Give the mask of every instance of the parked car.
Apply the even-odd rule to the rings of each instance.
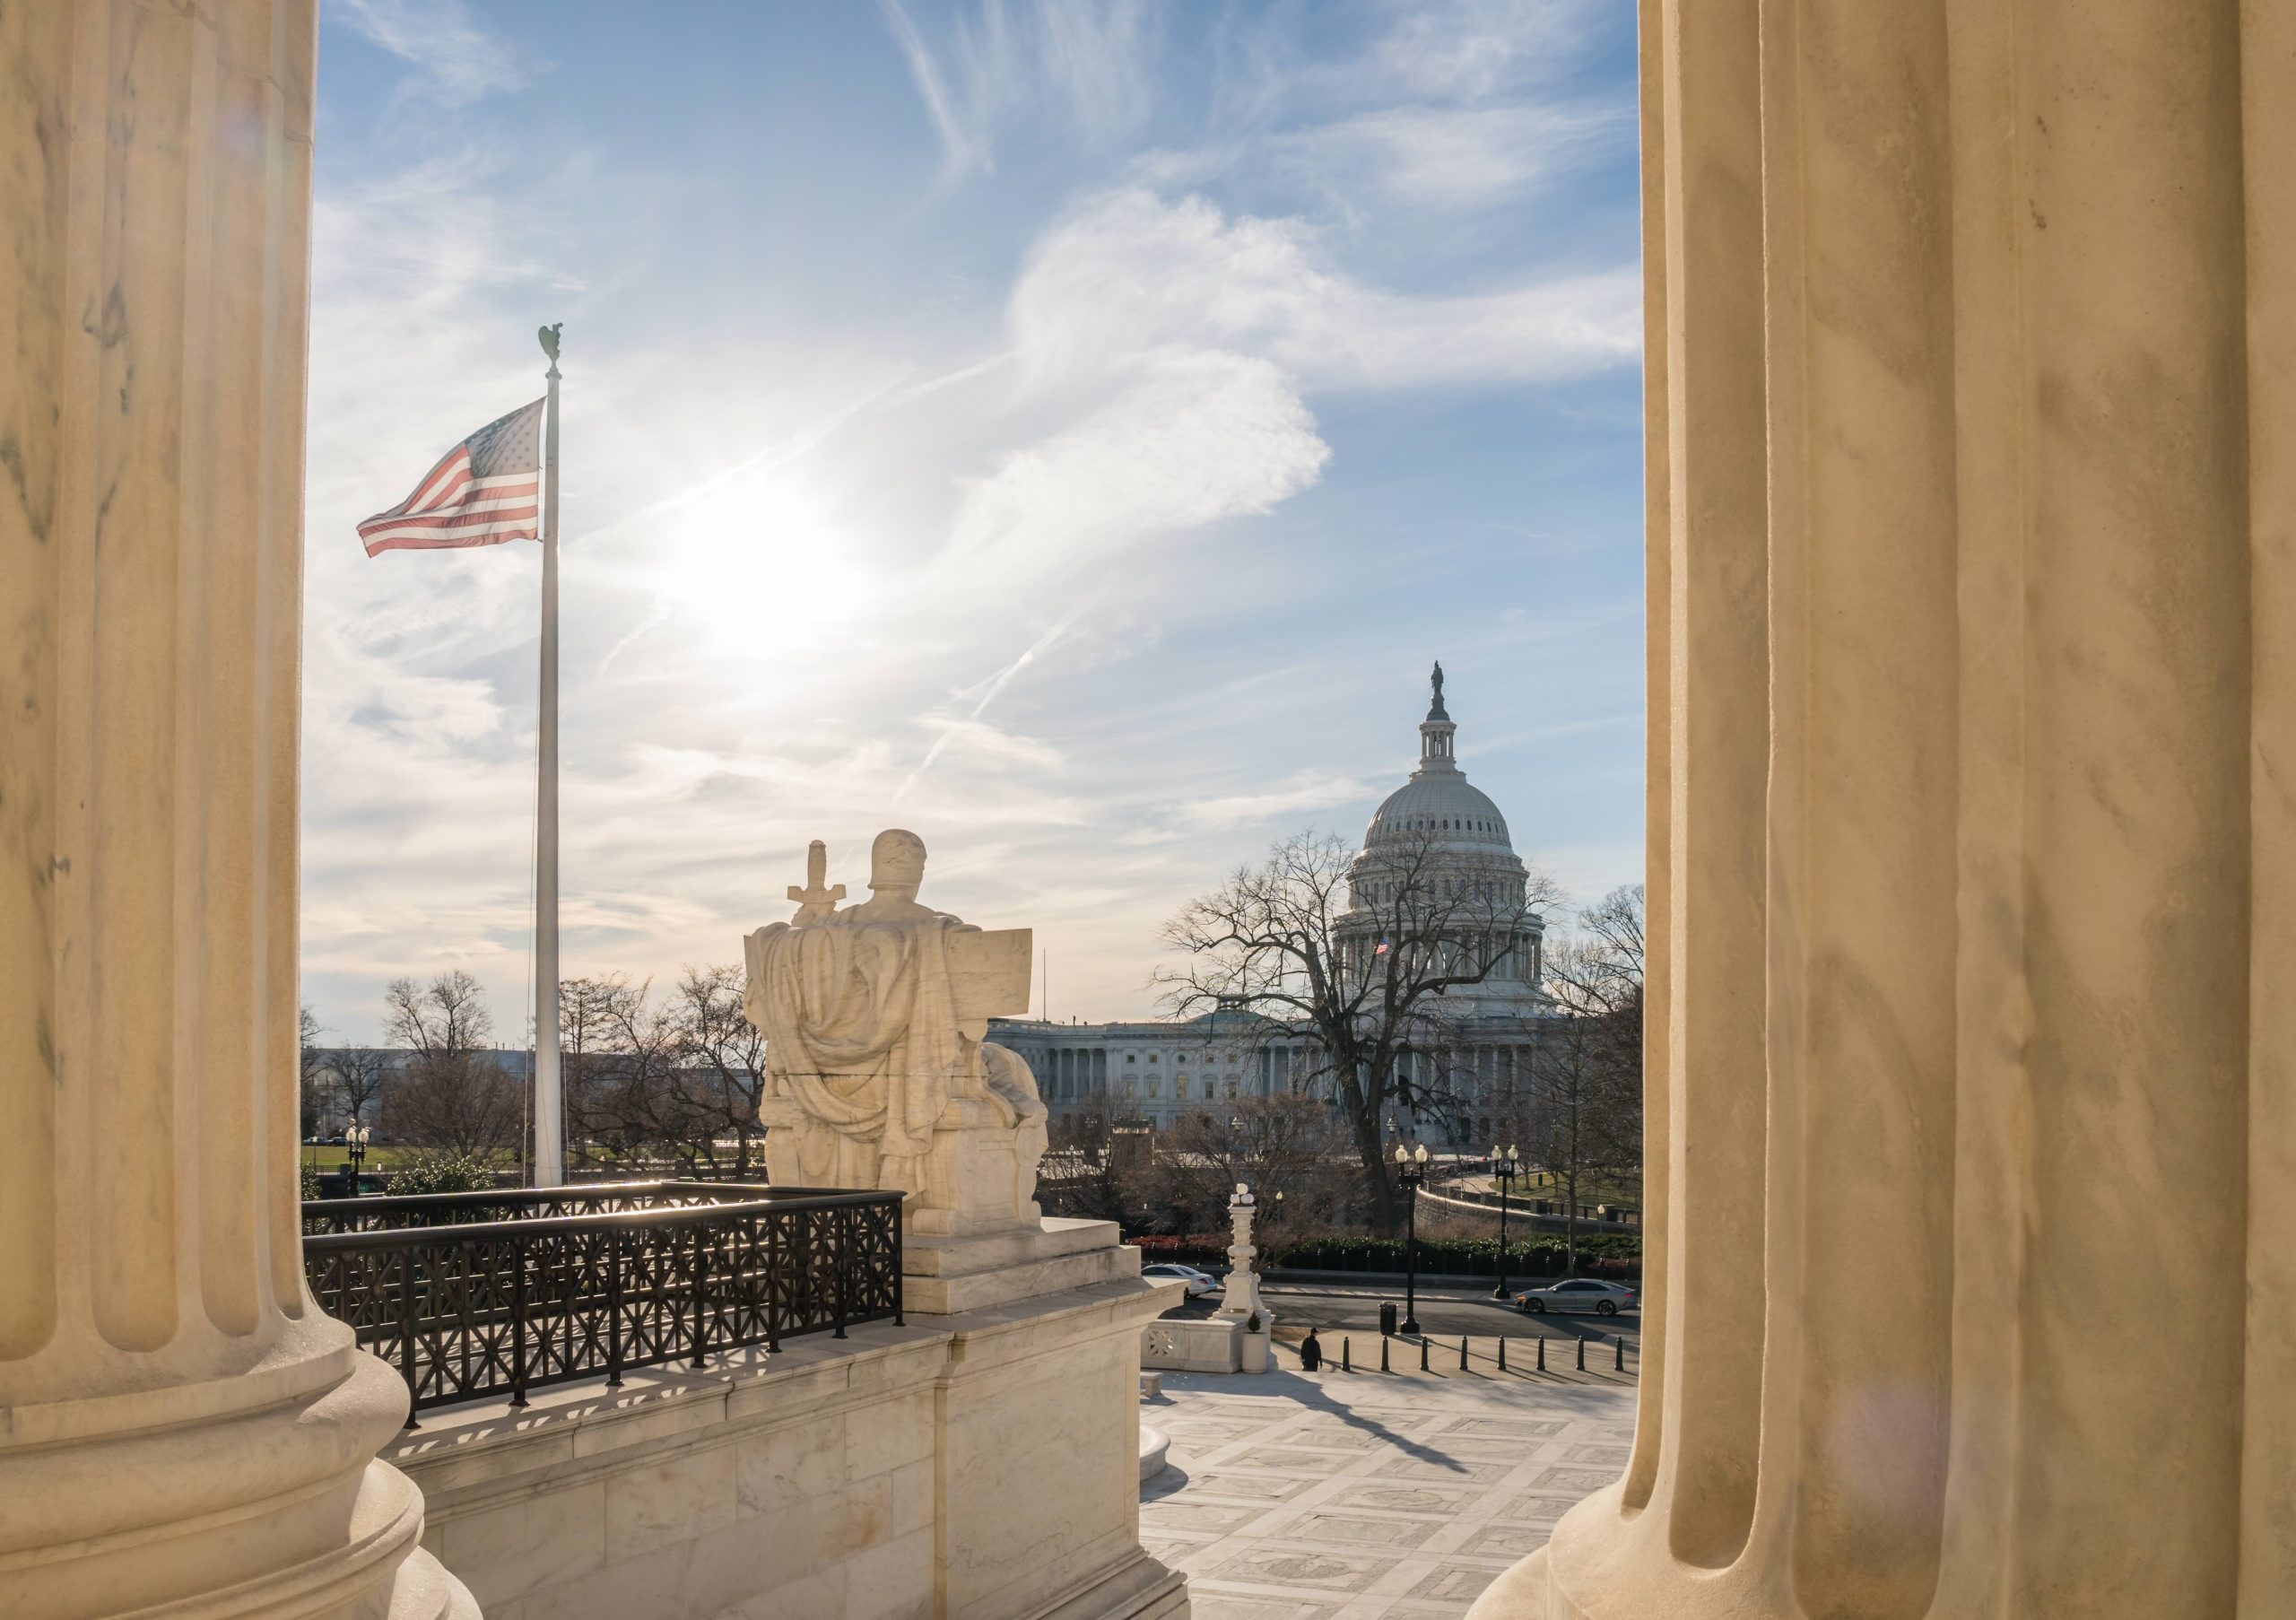
[[[1184,1282],[1186,1297],[1193,1298],[1219,1290],[1222,1285],[1218,1279],[1192,1267],[1174,1262],[1163,1262],[1144,1266],[1141,1275],[1144,1279]]]
[[[1586,1278],[1573,1278],[1518,1293],[1515,1302],[1518,1308],[1528,1312],[1581,1311],[1609,1316],[1637,1307],[1639,1299],[1635,1290],[1625,1285]]]

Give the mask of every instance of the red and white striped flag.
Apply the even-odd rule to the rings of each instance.
[[[361,522],[357,528],[370,557],[392,549],[440,549],[471,547],[538,537],[541,432],[545,400],[539,399],[482,428],[452,449],[400,505]]]

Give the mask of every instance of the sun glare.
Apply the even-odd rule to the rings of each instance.
[[[760,471],[711,490],[666,518],[663,540],[663,592],[680,622],[719,643],[761,653],[772,646],[810,646],[848,618],[863,594],[864,576],[823,507],[784,471]]]

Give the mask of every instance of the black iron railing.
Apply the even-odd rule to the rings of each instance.
[[[361,1346],[394,1364],[407,1382],[411,1411],[507,1393],[517,1407],[533,1387],[604,1374],[610,1387],[629,1369],[687,1359],[700,1368],[709,1353],[755,1345],[776,1350],[783,1338],[825,1330],[842,1337],[850,1323],[902,1320],[900,1194],[688,1183],[627,1183],[605,1187],[306,1202],[305,1267],[320,1308],[353,1327]]]
[[[515,1220],[528,1220],[760,1200],[785,1200],[796,1197],[830,1196],[828,1189],[778,1189],[752,1184],[658,1180],[574,1184],[550,1189],[494,1189],[457,1193],[399,1196],[386,1195],[305,1201],[302,1206],[305,1234],[393,1230]]]

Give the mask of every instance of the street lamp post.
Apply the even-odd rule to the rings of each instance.
[[[1499,1281],[1492,1297],[1503,1300],[1509,1296],[1507,1230],[1509,1189],[1510,1184],[1521,1172],[1521,1162],[1516,1147],[1509,1145],[1503,1150],[1494,1145],[1492,1153],[1493,1178],[1500,1189]]]
[[[1398,1187],[1405,1198],[1407,1216],[1406,1262],[1406,1296],[1405,1318],[1399,1329],[1405,1337],[1419,1337],[1421,1330],[1415,1316],[1415,1218],[1417,1193],[1427,1179],[1430,1154],[1423,1143],[1410,1150],[1399,1144],[1395,1151]]]
[[[360,1190],[360,1179],[370,1134],[370,1128],[354,1121],[346,1129],[344,1135],[347,1157],[350,1168],[350,1196],[357,1197]]]

